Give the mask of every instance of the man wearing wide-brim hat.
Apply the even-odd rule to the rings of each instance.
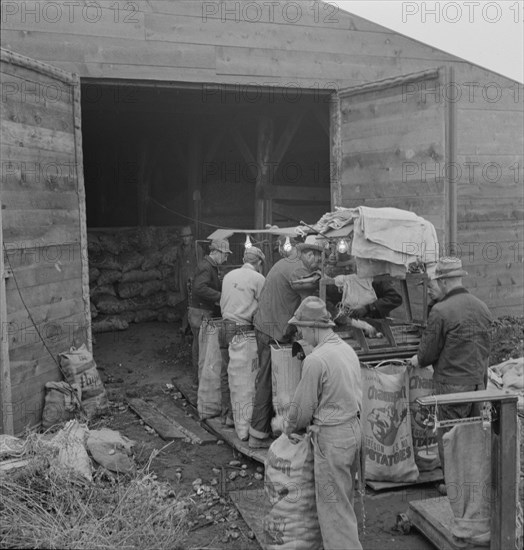
[[[271,421],[274,415],[272,400],[271,345],[276,342],[280,345],[290,344],[296,331],[295,327],[288,325],[288,321],[299,305],[302,299],[317,292],[320,276],[318,272],[323,251],[328,244],[327,240],[314,236],[308,236],[305,242],[297,244],[293,253],[275,263],[267,275],[260,297],[257,311],[253,321],[256,335],[259,364],[259,371],[257,375],[254,401],[249,434],[249,447],[254,448],[270,447]]]
[[[360,422],[362,395],[360,363],[355,351],[331,330],[334,325],[323,301],[316,297],[308,297],[302,302],[289,322],[302,332],[302,338],[315,349],[304,360],[301,379],[296,389],[290,408],[289,418],[285,431],[288,435],[308,429],[312,434],[314,457],[315,491],[317,510],[324,548],[341,548],[362,549],[358,535],[357,521],[353,506],[354,483],[361,457],[362,437]],[[361,470],[358,478],[362,480]]]
[[[486,388],[487,372],[489,363],[491,314],[486,304],[471,294],[463,287],[462,278],[468,274],[462,267],[462,261],[455,257],[445,257],[440,259],[436,266],[433,279],[437,283],[440,293],[439,301],[433,305],[429,315],[426,329],[423,333],[417,354],[411,360],[413,366],[426,367],[432,365],[434,370],[433,380],[436,394],[443,394],[482,390]],[[451,420],[470,416],[475,412],[471,403],[462,405],[439,405],[438,410],[439,419]],[[440,459],[444,470],[444,459],[442,437],[447,430],[441,427],[437,432]]]

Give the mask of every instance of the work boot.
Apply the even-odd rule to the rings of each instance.
[[[272,439],[268,437],[263,439],[258,438],[251,435],[250,434],[248,444],[249,448],[254,449],[258,449],[269,448],[272,442]]]

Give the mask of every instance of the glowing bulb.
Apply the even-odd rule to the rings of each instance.
[[[246,235],[245,248],[247,249],[252,247],[252,244],[249,235]]]
[[[342,239],[338,241],[337,246],[337,251],[340,253],[346,253],[348,250],[348,243],[344,240]]]
[[[292,248],[292,247],[289,236],[286,236],[285,242],[283,246],[283,250],[287,252],[289,252]]]

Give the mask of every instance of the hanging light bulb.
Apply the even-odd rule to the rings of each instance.
[[[289,236],[286,236],[285,242],[283,246],[283,250],[287,252],[289,252],[292,248],[292,247]]]
[[[348,251],[348,243],[344,239],[340,239],[337,244],[337,251],[340,253],[347,253]]]
[[[248,249],[252,247],[252,245],[251,241],[249,235],[249,234],[246,235],[245,248]]]

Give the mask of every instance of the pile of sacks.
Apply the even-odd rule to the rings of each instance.
[[[65,379],[64,381],[53,381],[45,383],[45,402],[42,417],[42,426],[47,429],[77,417],[80,413],[88,420],[107,411],[110,403],[92,354],[83,343],[78,349],[73,347],[59,355],[60,369]]]
[[[68,473],[90,483],[93,479],[93,470],[99,465],[113,472],[127,474],[136,473],[136,467],[133,456],[133,447],[136,443],[114,430],[104,428],[93,430],[75,420],[70,420],[62,426],[60,430],[53,434],[30,434],[29,438],[24,440],[10,435],[0,435],[0,470],[4,461],[14,457],[29,459],[34,456],[47,456],[50,460],[50,468],[56,470],[62,477]],[[25,461],[19,465],[25,466]]]
[[[89,277],[91,304],[92,329],[94,333],[128,329],[130,322],[160,321],[174,322],[180,319],[181,313],[177,307],[182,302],[177,274],[177,255],[178,235],[172,228],[148,227],[115,232],[93,232],[88,235]]]

